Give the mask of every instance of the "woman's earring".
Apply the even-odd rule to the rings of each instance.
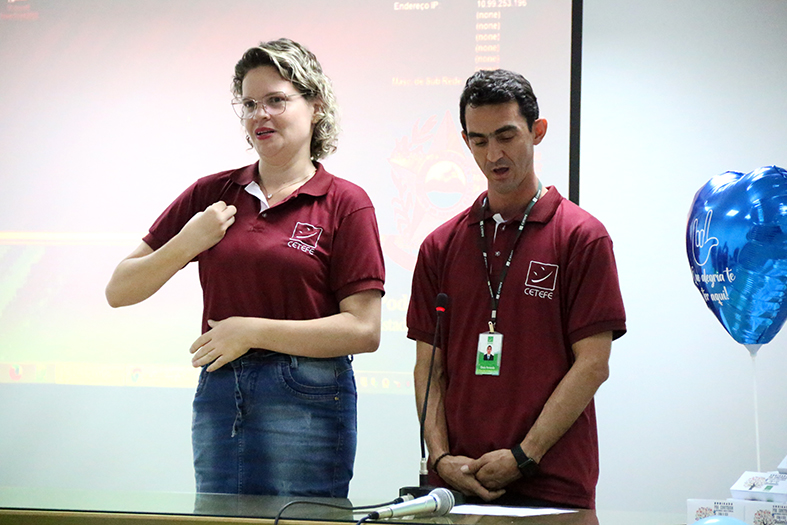
[[[253,144],[249,135],[247,134],[246,133],[245,139],[249,146],[253,148]]]

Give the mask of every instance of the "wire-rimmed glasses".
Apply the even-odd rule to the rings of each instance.
[[[287,101],[292,98],[305,95],[302,93],[286,94],[282,92],[278,92],[267,95],[260,101],[248,97],[244,98],[237,98],[232,101],[233,108],[237,116],[242,119],[250,119],[257,111],[261,106],[268,115],[273,116],[281,114],[286,110]]]

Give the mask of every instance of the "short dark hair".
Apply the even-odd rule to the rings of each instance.
[[[232,85],[232,92],[237,97],[241,96],[243,80],[249,71],[257,67],[266,66],[274,66],[284,79],[291,82],[307,100],[317,100],[319,106],[317,115],[318,119],[314,126],[310,149],[311,157],[315,160],[320,160],[335,151],[339,132],[338,115],[338,108],[330,79],[324,74],[322,68],[315,55],[304,46],[287,38],[282,38],[273,41],[262,42],[256,47],[248,49],[236,65]]]
[[[520,112],[527,122],[529,130],[532,131],[533,124],[539,117],[538,103],[530,82],[521,75],[507,70],[498,69],[496,70],[482,70],[478,71],[468,78],[460,99],[460,122],[463,130],[466,134],[466,109],[468,105],[475,107],[496,104],[502,104],[515,100],[519,106]]]

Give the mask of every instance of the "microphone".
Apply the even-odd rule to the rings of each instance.
[[[414,486],[402,487],[399,492],[400,496],[410,494],[416,497],[416,501],[420,500],[430,494],[434,493],[435,487],[429,484],[425,442],[425,425],[429,395],[432,379],[436,348],[439,346],[441,337],[441,322],[442,314],[445,312],[449,302],[449,296],[441,292],[436,296],[435,307],[436,316],[435,329],[425,393],[420,416],[420,443],[421,453],[419,475],[419,486]],[[452,496],[452,506],[454,502],[464,503],[464,496],[461,492],[448,490]]]
[[[419,476],[419,483],[422,490],[421,495],[430,489],[428,482],[428,474],[425,444],[425,424],[427,412],[428,401],[432,378],[435,355],[436,348],[441,344],[441,318],[447,307],[449,300],[448,295],[442,292],[437,295],[435,303],[436,318],[434,339],[433,340],[432,351],[427,382],[420,422],[420,436],[421,456]]]
[[[435,309],[438,313],[438,316],[445,312],[447,306],[449,301],[448,295],[444,293],[439,293],[436,298],[436,302]]]
[[[424,516],[429,515],[438,516],[442,516],[450,512],[454,505],[455,499],[452,491],[444,488],[436,488],[426,495],[412,500],[384,507],[370,513],[366,518],[370,520],[376,520],[386,518],[409,516]]]

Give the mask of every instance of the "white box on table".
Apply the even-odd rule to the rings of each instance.
[[[781,503],[787,502],[787,475],[776,471],[772,472],[754,472],[746,471],[731,488],[731,496],[736,499],[762,501]]]
[[[783,504],[758,501],[745,501],[745,522],[750,525],[787,525],[787,505]]]
[[[735,518],[745,522],[745,502],[738,500],[688,499],[687,502],[687,524],[691,524],[704,518],[712,516],[725,516]]]

